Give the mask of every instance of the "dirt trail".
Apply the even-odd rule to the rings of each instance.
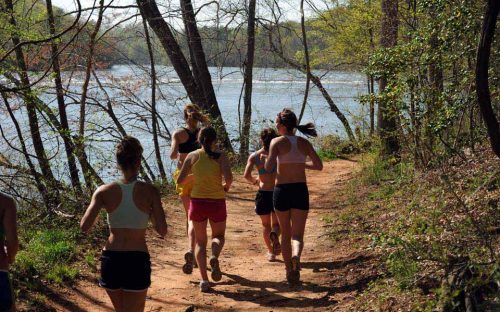
[[[184,311],[192,305],[196,306],[196,311],[245,311],[338,310],[348,310],[348,303],[354,299],[356,292],[364,288],[373,277],[366,273],[371,264],[370,256],[357,251],[349,240],[335,243],[326,235],[325,222],[320,219],[327,215],[334,215],[341,205],[336,199],[336,191],[345,186],[355,170],[359,167],[357,163],[345,160],[338,160],[326,163],[323,172],[309,172],[309,188],[311,195],[311,208],[305,235],[305,248],[303,252],[301,278],[303,282],[302,286],[289,287],[285,281],[285,270],[282,261],[270,263],[265,259],[265,247],[262,238],[260,220],[255,214],[253,200],[256,190],[244,182],[242,176],[237,176],[232,192],[228,195],[228,226],[226,234],[226,243],[221,258],[221,268],[224,274],[222,280],[215,284],[211,293],[201,294],[198,289],[199,273],[196,268],[192,275],[184,275],[181,270],[183,255],[187,248],[187,240],[184,233],[184,212],[180,205],[173,206],[180,201],[166,198],[165,203],[169,226],[169,236],[166,241],[159,240],[150,232],[149,244],[152,261],[152,283],[146,303],[146,311]],[[61,291],[59,298],[53,302],[55,309],[63,311],[112,311],[112,306],[104,291],[96,286],[97,274],[86,281],[79,282],[75,288]]]

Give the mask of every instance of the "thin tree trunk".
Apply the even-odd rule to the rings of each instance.
[[[87,56],[86,63],[85,77],[82,88],[82,93],[80,103],[79,135],[81,136],[80,148],[83,148],[84,142],[84,138],[86,114],[86,104],[88,88],[89,83],[93,64],[94,53],[96,41],[96,37],[100,29],[102,21],[104,9],[104,0],[99,0],[99,11],[97,20],[93,31],[90,36],[89,44],[89,48]]]
[[[82,195],[82,189],[79,177],[79,172],[74,153],[74,147],[71,141],[71,136],[66,111],[64,96],[64,92],[62,83],[58,51],[58,47],[54,39],[51,43],[52,67],[55,75],[54,80],[55,81],[56,93],[59,114],[62,131],[60,134],[64,142],[65,150],[68,161],[68,166],[72,185],[78,197]],[[56,34],[55,23],[52,5],[52,0],[46,0],[46,4],[47,10],[50,35],[53,36]]]
[[[427,123],[430,124],[434,119],[441,106],[440,101],[440,96],[443,91],[443,72],[441,62],[441,58],[439,50],[439,43],[438,34],[435,30],[429,39],[429,44],[431,49],[431,53],[434,53],[433,58],[428,67],[428,79],[430,87],[430,93],[427,99]],[[430,127],[426,127],[425,136],[426,146],[432,151],[434,144],[434,137],[435,135]],[[434,21],[437,17],[436,8],[431,6],[430,11],[430,18]]]
[[[390,155],[399,156],[400,147],[397,135],[397,110],[391,103],[392,101],[385,99],[381,99],[379,102],[378,120],[379,126],[379,131],[384,147],[383,153],[386,155]],[[383,48],[387,49],[396,46],[397,42],[398,26],[398,0],[381,0],[382,10],[382,22],[380,43]],[[388,80],[387,74],[382,76],[379,81],[379,91],[382,95],[386,91]]]
[[[300,4],[301,22],[302,41],[303,45],[305,62],[306,78],[306,86],[302,105],[298,120],[298,124],[300,124],[304,114],[308,99],[310,86],[311,76],[311,72],[309,52],[307,40],[307,35],[305,25],[304,2],[304,0],[301,0]]]
[[[490,140],[491,146],[495,154],[500,158],[500,129],[499,124],[492,107],[490,92],[489,88],[488,75],[489,61],[491,50],[491,45],[493,41],[495,32],[496,22],[499,13],[500,3],[498,0],[488,0],[486,10],[483,21],[480,39],[477,51],[476,72],[476,89],[479,107],[487,129]]]
[[[34,178],[36,185],[37,189],[41,196],[47,211],[50,211],[50,205],[51,199],[48,192],[46,187],[41,179],[40,174],[36,170],[35,166],[31,160],[30,156],[27,150],[25,140],[19,124],[8,102],[8,98],[6,94],[2,92],[1,95],[10,117],[14,125],[19,141],[21,145],[22,152],[24,156],[29,169],[30,175]]]
[[[374,83],[375,83],[373,75],[369,75],[369,80],[370,88],[369,86],[370,104],[370,136],[373,136],[375,132],[375,100]]]
[[[34,100],[28,75],[28,70],[23,52],[18,35],[14,32],[12,36],[12,41],[15,48],[16,59],[20,72],[19,71],[21,82],[24,88],[22,92],[26,105],[28,113],[28,120],[35,153],[43,175],[47,178],[49,192],[50,204],[51,207],[56,207],[60,204],[59,193],[57,186],[58,184],[52,172],[49,161],[47,158],[40,132],[37,113],[36,110],[36,103]],[[9,23],[12,25],[14,29],[17,29],[17,25],[14,12],[12,0],[5,0],[6,7],[10,16]]]
[[[245,86],[244,95],[244,102],[243,123],[242,132],[240,138],[240,159],[245,160],[247,159],[249,152],[249,141],[252,110],[252,87],[254,59],[255,47],[255,22],[256,0],[250,0],[248,8],[247,44],[247,57],[244,66],[244,82]]]
[[[158,123],[156,107],[156,73],[154,57],[153,49],[151,41],[147,23],[142,10],[141,11],[141,15],[143,20],[143,24],[150,61],[151,71],[151,96],[152,132],[156,159],[161,178],[163,183],[167,183],[167,178],[166,174],[162,160],[158,137]]]

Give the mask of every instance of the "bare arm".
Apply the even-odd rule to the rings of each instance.
[[[247,162],[244,173],[244,178],[249,182],[252,184],[256,185],[258,182],[258,180],[257,179],[253,177],[252,172],[254,165],[254,157],[251,157],[254,155],[250,155],[247,161]]]
[[[310,158],[312,162],[313,163],[306,163],[305,168],[311,170],[316,170],[321,171],[323,168],[323,164],[321,159],[316,152],[314,148],[311,144],[312,143],[308,142],[308,155]]]
[[[86,211],[80,223],[80,228],[83,233],[88,233],[92,226],[93,226],[100,211],[104,207],[104,203],[102,197],[103,186],[101,186],[93,194],[91,202]]]
[[[277,138],[276,138],[271,141],[271,142],[269,150],[269,154],[265,162],[264,169],[269,172],[273,170],[275,167],[277,163],[278,150],[277,143]]]
[[[180,133],[178,129],[177,131],[175,131],[172,137],[170,152],[170,159],[174,160],[177,159],[178,155],[179,145],[179,135]]]
[[[168,230],[166,220],[165,214],[162,206],[160,193],[157,188],[153,187],[152,193],[153,191],[152,213],[151,217],[154,227],[156,231],[163,239],[166,234]]]
[[[9,198],[8,203],[6,207],[5,213],[3,221],[3,226],[5,230],[5,235],[7,251],[7,255],[9,264],[13,263],[16,255],[19,248],[19,244],[17,232],[17,209],[16,204],[14,200]]]
[[[220,162],[222,173],[224,177],[225,184],[224,185],[224,190],[227,192],[230,188],[233,181],[233,177],[230,166],[229,161],[224,153],[222,153],[220,157]]]
[[[192,172],[191,171],[192,165],[194,162],[193,158],[196,156],[192,153],[190,153],[186,158],[183,163],[178,177],[176,183],[181,185],[184,184],[190,180],[187,180],[194,177],[188,173]]]

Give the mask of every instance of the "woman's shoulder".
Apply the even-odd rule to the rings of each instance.
[[[10,196],[3,193],[0,193],[0,209],[7,208],[3,210],[10,209],[15,209],[16,205],[16,202],[13,197]]]

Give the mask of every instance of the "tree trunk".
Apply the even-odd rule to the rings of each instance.
[[[27,164],[29,168],[30,175],[34,178],[36,185],[37,189],[41,196],[47,211],[50,211],[50,204],[51,200],[48,192],[46,187],[40,177],[40,174],[36,170],[35,166],[31,160],[30,156],[27,150],[23,134],[19,124],[9,104],[7,95],[2,92],[1,95],[10,117],[14,125],[19,141],[21,145],[21,149],[24,156]]]
[[[71,182],[74,190],[78,197],[82,195],[82,189],[79,177],[79,172],[74,153],[74,147],[71,141],[71,136],[66,111],[64,96],[64,92],[62,83],[59,59],[58,51],[58,47],[55,40],[51,40],[51,46],[52,66],[55,76],[54,82],[55,80],[56,94],[59,114],[62,131],[60,134],[63,139],[67,158]],[[52,0],[46,0],[46,4],[47,10],[50,35],[53,36],[56,34],[55,23],[52,5]]]
[[[302,120],[304,114],[308,99],[310,86],[311,76],[311,72],[309,52],[307,40],[307,35],[305,25],[304,2],[304,0],[301,0],[300,4],[301,22],[302,43],[303,45],[305,65],[306,75],[306,85],[302,104],[301,109],[298,120],[298,124],[300,124]]]
[[[186,31],[186,36],[191,57],[194,58],[194,63],[196,68],[193,72],[199,74],[198,78],[199,86],[203,93],[205,99],[204,110],[208,111],[219,135],[219,140],[227,151],[232,151],[232,147],[218,104],[212,83],[212,79],[207,65],[206,58],[202,44],[200,35],[197,27],[194,10],[192,5],[191,0],[180,0],[182,11],[182,16]]]
[[[247,159],[249,152],[249,141],[252,110],[252,87],[255,45],[255,22],[256,0],[250,0],[248,8],[247,44],[247,57],[244,66],[244,82],[245,86],[244,93],[244,104],[243,121],[242,134],[240,138],[240,159],[245,160]]]
[[[27,109],[30,132],[36,156],[42,173],[47,180],[48,185],[47,190],[49,190],[50,206],[53,207],[57,207],[60,203],[59,197],[58,184],[52,172],[49,161],[46,155],[42,138],[41,138],[36,107],[36,102],[33,96],[28,75],[28,70],[22,48],[19,44],[20,40],[15,31],[12,35],[12,42],[15,47],[15,52],[17,64],[21,81],[24,88],[22,92]],[[14,27],[12,28],[17,29],[17,25],[14,12],[12,0],[5,0],[6,7],[10,16],[9,23]]]
[[[200,38],[198,31],[192,6],[190,1],[181,1],[183,16],[183,20],[187,31],[186,35],[188,39],[190,54],[194,60],[193,64],[197,79],[195,79],[187,61],[169,26],[163,18],[154,0],[137,0],[137,4],[140,6],[149,25],[154,31],[167,54],[171,63],[186,91],[188,96],[192,102],[198,105],[208,112],[213,122],[215,122],[224,148],[229,152],[233,151],[226,128],[223,122],[212,84]]]
[[[499,13],[500,3],[498,0],[488,0],[486,10],[483,21],[480,39],[477,51],[476,72],[476,89],[480,110],[486,125],[492,148],[496,155],[500,158],[500,129],[498,120],[496,118],[495,113],[492,107],[488,78],[489,58],[490,58],[491,48],[495,32],[496,22]]]
[[[434,142],[434,134],[430,126],[440,108],[441,108],[440,97],[443,91],[443,74],[441,58],[439,50],[439,45],[438,32],[434,31],[429,39],[429,43],[433,57],[428,67],[428,78],[430,89],[430,93],[427,99],[427,126],[425,129],[425,139],[427,148],[431,151],[433,150]],[[430,18],[434,21],[437,17],[436,7],[430,7]]]
[[[391,155],[399,157],[400,146],[397,135],[397,119],[398,113],[397,108],[392,105],[392,101],[387,99],[382,98],[379,102],[378,110],[378,118],[379,132],[383,145],[383,152],[386,156]],[[398,0],[381,0],[382,10],[382,22],[380,43],[383,48],[387,49],[396,46],[397,42],[398,26]],[[379,81],[379,91],[382,95],[386,90],[389,78],[393,78],[384,73]]]
[[[163,183],[167,183],[167,178],[166,174],[162,160],[158,137],[158,121],[156,107],[156,73],[153,49],[148,28],[146,20],[144,14],[141,9],[141,15],[143,20],[143,24],[150,61],[151,71],[151,103],[152,125],[152,132],[156,159],[161,178]]]

